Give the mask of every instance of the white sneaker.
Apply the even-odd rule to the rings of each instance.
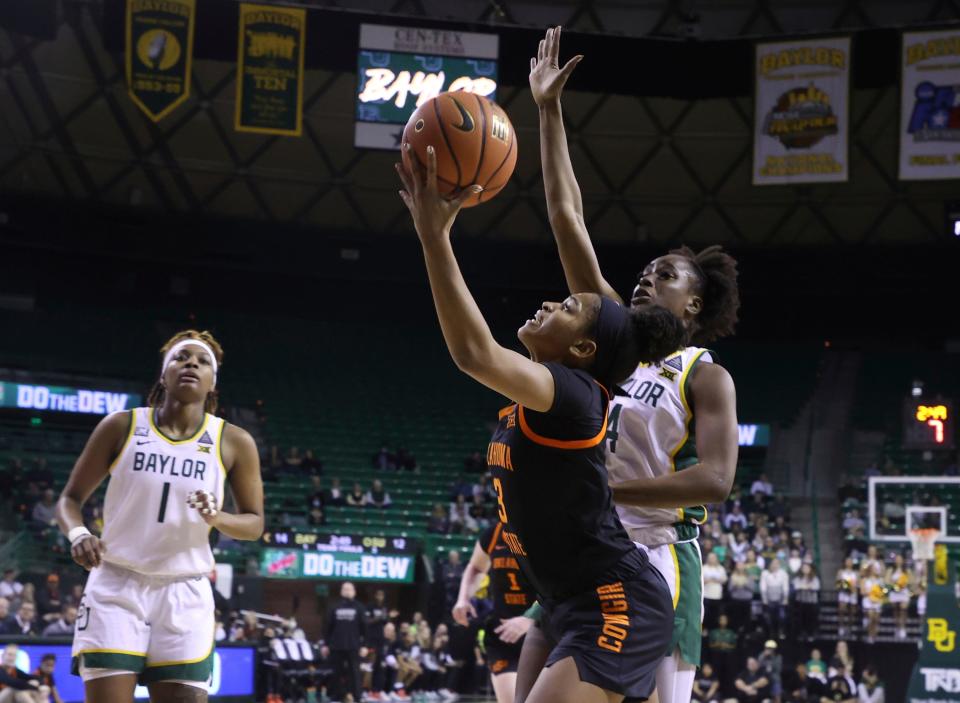
[[[446,703],[452,703],[458,700],[459,696],[457,693],[453,692],[448,689],[440,689],[439,693],[443,698]]]

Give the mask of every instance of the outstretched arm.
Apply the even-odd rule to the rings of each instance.
[[[454,220],[465,199],[476,194],[482,189],[477,185],[469,186],[455,199],[447,200],[438,193],[436,157],[434,147],[428,147],[427,168],[425,173],[414,155],[411,160],[417,173],[411,173],[401,164],[395,165],[405,188],[399,192],[411,213],[421,242],[435,306],[444,338],[454,361],[460,369],[481,383],[532,410],[544,412],[552,408],[555,392],[553,377],[546,367],[499,345],[493,337],[461,274],[450,240],[450,231]]]
[[[695,404],[697,464],[686,469],[650,479],[639,479],[620,483],[612,486],[614,501],[621,504],[645,507],[673,508],[725,500],[729,494],[735,476],[738,451],[738,441],[735,388],[732,379],[726,370],[715,364],[703,364],[695,369],[690,385],[691,396]]]
[[[622,302],[617,293],[603,277],[585,224],[581,194],[569,155],[560,99],[563,87],[576,65],[583,59],[582,55],[573,56],[561,69],[559,65],[559,44],[561,28],[556,27],[548,30],[538,49],[538,55],[530,61],[531,70],[529,80],[533,97],[539,109],[541,160],[549,221],[555,238],[570,293],[595,292]]]

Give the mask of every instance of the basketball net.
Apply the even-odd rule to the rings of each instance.
[[[913,560],[924,560],[929,561],[934,559],[936,538],[940,535],[940,530],[935,528],[918,528],[909,530],[909,537],[912,547]]]

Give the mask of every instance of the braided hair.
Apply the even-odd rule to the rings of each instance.
[[[175,333],[160,349],[161,360],[165,357],[166,353],[176,344],[184,340],[196,339],[205,343],[213,350],[218,366],[222,364],[222,360],[224,355],[223,350],[219,343],[209,331],[199,331],[191,329]],[[155,408],[162,404],[165,397],[166,390],[162,380],[163,369],[161,369],[161,378],[154,385],[148,397],[148,407]],[[207,394],[204,405],[205,413],[215,414],[218,404],[218,390],[215,388]]]

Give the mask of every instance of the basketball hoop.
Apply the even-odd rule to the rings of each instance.
[[[913,560],[934,560],[935,544],[937,538],[940,534],[940,530],[935,528],[917,528],[909,530],[909,537],[912,547]]]

